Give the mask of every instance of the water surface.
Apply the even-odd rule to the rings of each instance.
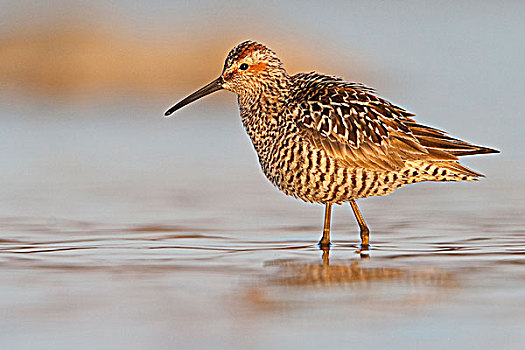
[[[67,109],[47,111],[58,118],[37,119],[21,113],[17,118],[4,118],[2,186],[0,200],[2,234],[0,240],[0,326],[1,341],[11,349],[36,348],[71,349],[105,348],[122,349],[161,348],[309,348],[351,346],[444,348],[520,348],[525,341],[525,218],[525,194],[516,176],[498,171],[501,166],[513,167],[515,174],[523,174],[518,161],[485,156],[467,162],[489,176],[479,183],[449,184],[421,184],[407,187],[390,196],[359,201],[372,232],[370,256],[359,256],[357,227],[349,206],[336,207],[333,216],[333,248],[324,254],[315,244],[321,233],[323,208],[284,197],[263,178],[248,140],[232,110],[217,111],[215,120],[204,107],[195,107],[190,117],[173,120],[118,117],[111,105],[84,111],[86,118],[69,118]]]

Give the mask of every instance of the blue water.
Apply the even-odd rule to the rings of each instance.
[[[386,197],[363,200],[359,204],[372,230],[370,259],[363,259],[357,254],[358,234],[349,206],[334,208],[332,241],[328,267],[315,243],[319,240],[323,211],[320,206],[304,204],[281,194],[264,179],[237,116],[229,109],[212,111],[202,104],[170,121],[152,112],[156,106],[134,106],[134,116],[119,115],[118,107],[104,106],[73,112],[68,107],[39,113],[38,118],[23,113],[3,116],[3,145],[0,202],[2,237],[0,241],[0,298],[2,341],[10,349],[43,348],[197,348],[338,347],[349,342],[355,346],[402,347],[406,342],[436,349],[444,346],[489,348],[498,345],[518,349],[523,342],[525,229],[524,223],[525,194],[515,174],[523,174],[522,168],[501,156],[484,156],[470,162],[488,177],[479,183],[413,185]]]

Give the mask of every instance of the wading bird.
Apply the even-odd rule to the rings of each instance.
[[[330,245],[330,221],[332,205],[349,202],[360,228],[362,250],[369,248],[369,230],[356,204],[358,198],[386,195],[407,184],[426,181],[474,181],[483,175],[467,168],[457,161],[459,156],[500,152],[489,148],[473,145],[449,136],[443,131],[420,124],[413,119],[414,115],[376,95],[375,90],[359,83],[345,81],[338,77],[311,72],[289,75],[275,53],[262,44],[252,41],[245,41],[231,50],[226,58],[221,75],[212,82],[180,101],[166,112],[166,116],[202,97],[222,89],[237,93],[241,119],[257,153],[262,170],[270,182],[286,194],[310,202],[325,204],[324,230],[319,245],[326,248]]]

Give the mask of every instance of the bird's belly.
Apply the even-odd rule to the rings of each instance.
[[[327,203],[340,203],[354,199],[377,195],[386,195],[402,185],[395,176],[394,178],[393,173],[373,171],[357,167],[348,167],[335,159],[328,156],[326,152],[312,147],[308,143],[297,142],[288,147],[277,147],[276,150],[263,153],[259,153],[259,160],[263,171],[267,178],[277,187],[286,194],[308,202]]]

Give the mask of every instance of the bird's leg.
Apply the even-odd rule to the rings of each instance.
[[[321,239],[318,244],[321,248],[325,248],[330,246],[330,227],[331,213],[331,209],[332,203],[326,203],[325,206],[325,213],[324,222],[323,235]]]
[[[355,201],[356,200],[350,200],[350,204],[354,214],[357,220],[360,227],[361,245],[361,249],[364,250],[368,250],[369,246],[369,230],[364,219],[363,218]]]

